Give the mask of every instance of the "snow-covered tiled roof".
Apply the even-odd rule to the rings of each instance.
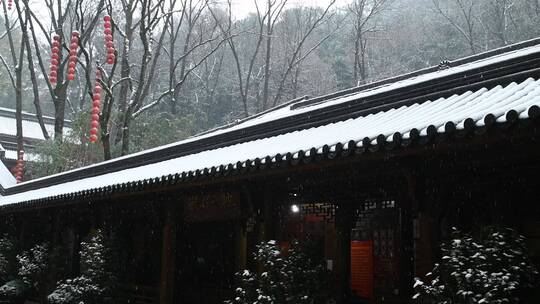
[[[23,133],[25,138],[32,139],[37,139],[44,140],[43,133],[37,121],[33,121],[23,120]],[[16,118],[6,117],[0,116],[0,134],[4,134],[14,136],[16,135]],[[50,135],[54,132],[54,125],[50,124],[46,124],[45,126]]]
[[[264,159],[268,156],[283,155],[293,152],[293,157],[298,157],[298,152],[309,155],[314,147],[320,154],[324,146],[335,147],[338,143],[347,149],[356,148],[347,145],[353,140],[359,148],[363,145],[363,138],[369,138],[375,141],[381,134],[385,136],[387,141],[392,141],[396,133],[403,134],[403,138],[409,138],[414,130],[418,130],[421,136],[428,134],[428,128],[433,128],[439,132],[444,132],[450,122],[458,130],[465,128],[466,121],[472,119],[477,126],[483,126],[491,118],[497,122],[504,122],[511,117],[527,119],[532,108],[540,105],[540,81],[530,78],[522,82],[510,84],[504,87],[498,86],[491,89],[485,88],[435,100],[431,100],[339,122],[267,138],[251,141],[151,164],[35,190],[0,198],[1,205],[38,199],[63,194],[67,192],[74,192],[120,184],[198,170],[218,168],[222,165],[235,164],[249,160]]]
[[[246,167],[265,167],[284,160],[292,162],[330,153],[344,153],[366,149],[371,145],[390,144],[399,144],[444,133],[465,132],[498,124],[512,123],[540,116],[540,84],[539,75],[529,69],[540,67],[540,46],[528,46],[488,57],[481,57],[447,69],[439,70],[435,69],[396,80],[297,103],[288,104],[238,123],[169,145],[133,154],[106,162],[9,187],[0,200],[0,206],[30,202],[40,202],[51,198],[62,199],[75,198],[81,195],[115,191],[131,184],[141,184],[175,180],[191,176],[203,176]],[[301,125],[297,122],[300,118],[309,123]],[[379,98],[378,102],[371,104],[371,98]],[[165,154],[162,159],[152,157]],[[282,124],[291,124],[285,129]],[[276,125],[280,130],[273,130]]]
[[[5,150],[5,159],[15,161],[18,159],[18,155],[17,151],[11,150]],[[39,161],[39,157],[35,153],[29,152],[25,152],[23,155],[23,159],[26,161]]]
[[[26,139],[41,140],[45,139],[42,131],[35,114],[23,112],[23,121],[22,119],[23,127],[23,134]],[[12,136],[16,136],[16,127],[15,110],[8,108],[0,107],[0,134]],[[50,136],[54,133],[54,118],[45,116],[43,117],[44,121],[45,127]],[[69,132],[69,127],[70,121],[66,121],[66,125],[65,132]]]

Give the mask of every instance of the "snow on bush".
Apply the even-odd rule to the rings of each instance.
[[[18,267],[16,253],[17,252],[15,239],[6,234],[4,234],[0,240],[0,294],[0,302],[11,302],[25,295],[30,289],[30,284],[18,278],[17,277]]]
[[[414,288],[416,293],[413,298],[417,303],[438,303],[442,304],[459,303],[488,303],[492,304],[507,303],[518,303],[520,295],[527,289],[533,287],[538,273],[528,257],[524,238],[512,229],[489,228],[477,238],[454,229],[451,240],[441,246],[442,256],[441,261],[435,265],[434,269],[426,275],[426,281],[415,278]]]
[[[292,247],[287,252],[282,253],[275,241],[268,242],[259,244],[254,255],[257,261],[261,262],[262,270],[260,273],[255,273],[248,270],[241,271],[237,275],[239,283],[235,291],[235,298],[224,302],[231,304],[253,304],[280,303],[284,304],[303,303],[314,303],[316,299],[324,290],[326,278],[326,270],[322,265],[317,263],[301,249],[298,243],[294,243]]]
[[[14,242],[12,238],[5,234],[0,239],[0,282],[4,283],[14,278],[14,274],[15,257],[16,255]]]
[[[19,265],[18,275],[24,282],[38,290],[45,281],[48,273],[49,259],[49,243],[43,243],[36,245],[29,250],[17,255],[17,258]]]
[[[107,250],[104,244],[104,238],[102,232],[98,231],[95,236],[91,237],[89,242],[82,242],[81,245],[80,257],[81,273],[78,277],[59,282],[55,290],[47,297],[50,304],[76,304],[103,303],[103,297],[109,284],[106,282],[111,278],[111,274],[107,271],[106,262],[106,258]]]

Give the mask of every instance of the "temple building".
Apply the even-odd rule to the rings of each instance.
[[[14,109],[0,107],[0,159],[5,166],[11,169],[15,166],[18,155],[17,150],[16,127],[16,114]],[[24,150],[26,153],[25,160],[31,159],[34,154],[34,148],[38,142],[45,140],[41,127],[35,114],[22,111],[23,129],[23,140]],[[54,117],[43,116],[43,121],[47,132],[51,138],[54,134]],[[69,132],[71,121],[65,119],[65,132]]]
[[[489,225],[512,227],[525,235],[535,263],[540,263],[540,178],[540,40],[531,40],[400,76],[319,97],[294,100],[254,116],[182,141],[82,168],[18,184],[0,169],[0,227],[17,235],[28,246],[44,239],[69,249],[68,264],[75,265],[78,242],[95,229],[108,227],[116,231],[123,256],[118,277],[128,303],[220,303],[232,295],[235,271],[258,268],[252,257],[256,244],[266,240],[277,240],[284,248],[294,240],[309,240],[330,272],[332,296],[339,303],[352,303],[353,299],[363,299],[371,303],[407,303],[411,299],[413,278],[429,272],[440,255],[439,244],[448,238],[452,227],[467,229]]]

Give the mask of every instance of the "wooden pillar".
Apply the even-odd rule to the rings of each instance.
[[[17,237],[18,239],[18,244],[21,248],[25,248],[26,244],[26,235],[28,224],[28,216],[20,216],[18,219],[19,228]]]
[[[176,266],[176,253],[177,245],[176,243],[178,226],[181,216],[180,207],[178,202],[165,202],[165,217],[162,230],[162,243],[161,266],[161,274],[159,294],[159,299],[161,304],[169,304],[178,303],[174,298]]]
[[[335,270],[337,285],[337,303],[348,303],[351,295],[351,231],[354,218],[354,211],[351,204],[340,203],[336,208],[336,223],[335,221],[336,229],[336,243]]]
[[[263,199],[263,224],[261,228],[262,232],[262,241],[275,240],[277,236],[276,229],[276,210],[277,210],[276,206],[279,202],[275,202],[275,197],[269,187],[265,187]]]
[[[415,250],[420,249],[419,244],[418,234],[424,223],[424,219],[419,212],[425,208],[424,196],[425,198],[424,184],[425,180],[419,169],[410,169],[415,167],[412,162],[404,171],[405,183],[399,200],[400,216],[400,257],[399,261],[400,287],[399,293],[401,297],[410,299],[413,291],[412,288],[414,282],[415,270],[417,264],[415,258],[419,253]]]
[[[72,276],[76,276],[80,271],[80,255],[79,257],[80,245],[79,234],[73,224],[74,223],[69,223],[71,224],[67,225],[65,235],[66,239],[68,258],[67,256],[68,262],[68,267],[69,267],[68,271]]]
[[[247,263],[247,235],[245,225],[240,221],[236,224],[235,231],[235,260],[236,270],[239,271],[246,269]]]
[[[254,204],[256,204],[255,213],[256,211],[255,219],[256,243],[258,244],[272,240],[278,240],[279,236],[278,233],[280,222],[279,213],[279,207],[285,200],[288,194],[285,187],[278,183],[267,182],[259,185],[257,188],[253,187],[252,189],[258,189],[252,193]],[[260,262],[254,261],[255,270],[259,272],[263,272],[263,267]],[[250,254],[249,258],[253,258],[253,254]]]

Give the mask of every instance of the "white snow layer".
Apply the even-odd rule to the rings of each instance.
[[[18,159],[18,155],[17,151],[13,150],[5,150],[5,158],[9,160],[16,160]],[[23,156],[24,160],[27,161],[31,161],[33,160],[38,161],[39,159],[37,155],[33,153],[31,153],[25,152]]]
[[[307,151],[313,148],[319,149],[325,145],[332,146],[338,143],[345,144],[352,140],[359,141],[367,137],[373,140],[382,133],[391,142],[393,133],[400,132],[406,139],[413,128],[424,134],[431,124],[440,132],[444,130],[444,125],[448,122],[452,122],[459,128],[463,128],[465,119],[472,118],[477,125],[482,125],[487,114],[494,115],[498,122],[505,122],[507,111],[514,110],[524,119],[528,118],[528,110],[532,105],[540,106],[540,81],[530,78],[520,83],[512,83],[506,87],[498,86],[489,90],[485,88],[453,96],[397,108],[327,125],[219,148],[156,163],[65,183],[8,196],[0,197],[0,205],[5,205],[97,188],[169,175],[242,162],[249,160],[260,159],[278,154],[295,153],[301,150]]]
[[[38,122],[36,121],[23,120],[23,133],[25,138],[34,139],[38,139],[43,140],[45,139],[42,132],[41,128]],[[5,134],[15,136],[16,134],[16,118],[0,116],[0,134]],[[45,127],[50,136],[54,134],[54,124],[45,124]],[[69,128],[64,128],[65,132],[69,132]]]
[[[16,180],[14,176],[12,174],[2,162],[0,162],[0,185],[5,188],[12,186],[16,184]]]

